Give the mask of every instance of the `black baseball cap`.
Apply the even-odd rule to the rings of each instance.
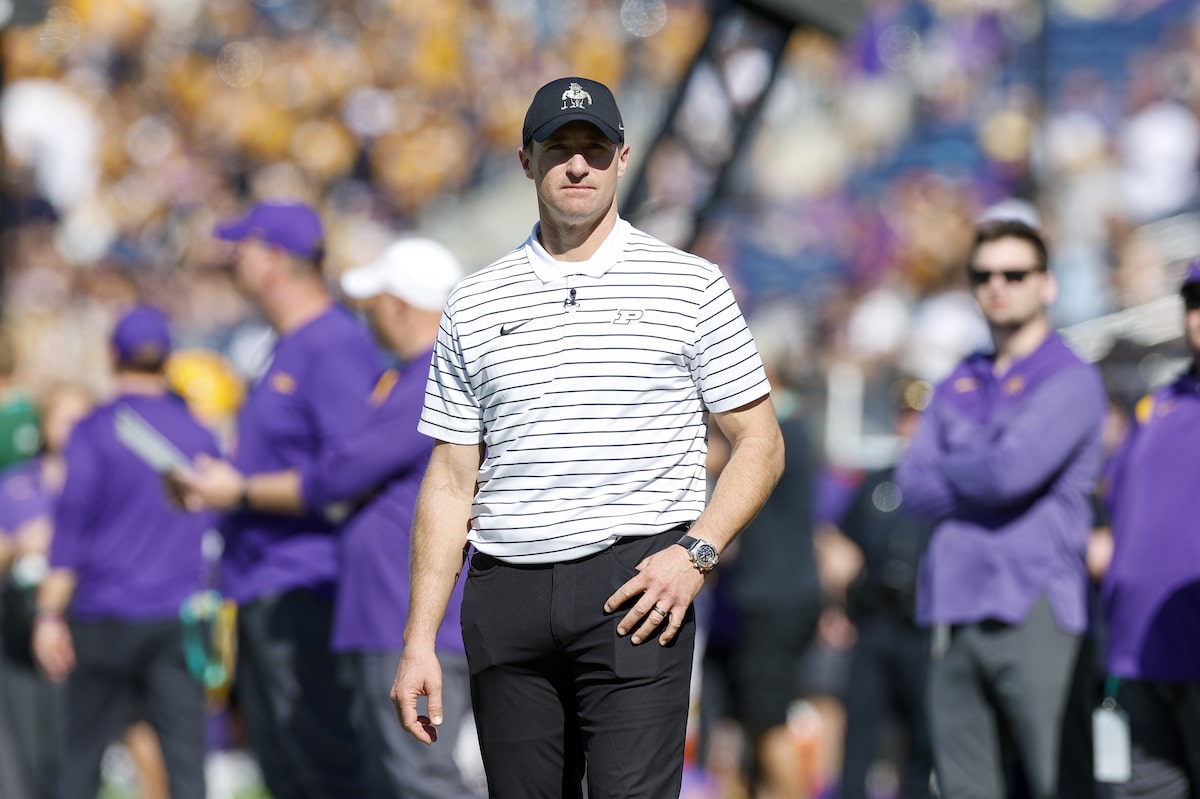
[[[568,122],[579,120],[590,122],[600,129],[609,140],[615,143],[624,143],[624,128],[620,112],[611,90],[602,83],[582,77],[564,77],[550,82],[540,88],[535,95],[526,114],[523,127],[522,143],[527,144],[532,140],[543,141]]]

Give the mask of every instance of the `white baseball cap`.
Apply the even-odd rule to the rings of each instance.
[[[376,261],[346,270],[340,278],[341,288],[346,295],[354,299],[367,299],[387,292],[418,308],[429,310],[440,310],[463,273],[456,257],[443,245],[431,239],[413,237],[401,239],[390,245]]]

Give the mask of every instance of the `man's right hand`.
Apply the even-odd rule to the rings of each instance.
[[[390,696],[398,718],[403,728],[416,739],[427,745],[437,741],[437,727],[443,723],[442,683],[443,677],[439,661],[432,649],[423,653],[407,647],[401,657]],[[427,697],[428,715],[418,715],[418,699],[421,695]]]
[[[75,653],[70,628],[60,613],[38,614],[35,619],[32,640],[32,651],[38,665],[50,681],[56,683],[64,683],[75,665]]]

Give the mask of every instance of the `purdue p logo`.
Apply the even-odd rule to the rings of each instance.
[[[644,310],[628,310],[622,309],[617,311],[617,315],[612,324],[628,325],[639,320],[644,316]]]

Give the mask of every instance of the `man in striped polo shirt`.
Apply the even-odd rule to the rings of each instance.
[[[506,799],[581,797],[585,771],[589,797],[664,798],[680,792],[694,634],[693,600],[723,550],[756,513],[782,473],[783,447],[761,362],[729,287],[716,266],[658,241],[619,219],[615,192],[630,158],[619,110],[608,87],[574,76],[553,81],[537,91],[525,118],[520,163],[537,190],[539,221],[520,248],[461,281],[447,302],[431,367],[419,430],[437,439],[413,519],[412,599],[392,698],[405,729],[430,744],[443,715],[435,637],[469,544],[473,549],[461,612],[475,714],[491,796]],[[732,456],[705,507],[706,430],[710,414],[732,445]],[[427,715],[418,715],[419,696],[427,697]]]

